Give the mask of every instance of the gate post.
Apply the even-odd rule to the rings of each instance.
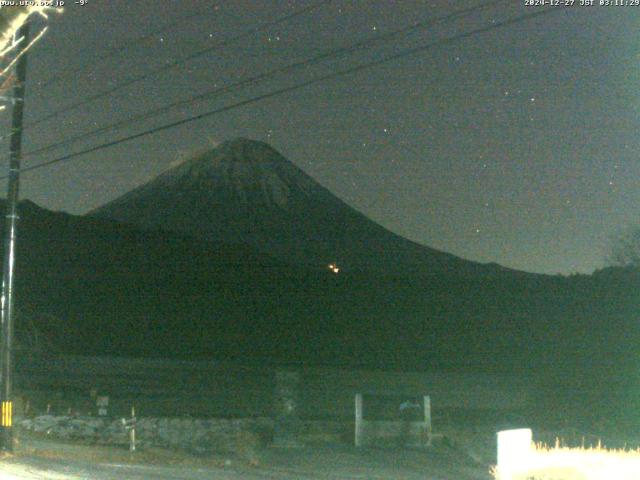
[[[275,421],[274,444],[281,447],[297,447],[301,446],[298,436],[300,434],[301,424],[299,416],[300,398],[300,374],[298,371],[289,369],[278,369],[275,374],[275,386],[274,405]]]

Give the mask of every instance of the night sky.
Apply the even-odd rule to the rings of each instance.
[[[611,235],[640,221],[640,162],[636,161],[640,143],[640,6],[575,6],[571,8],[545,7],[552,13],[429,48],[416,54],[219,114],[208,118],[22,175],[22,196],[50,209],[82,214],[130,190],[192,154],[225,140],[241,136],[266,141],[339,197],[385,227],[414,241],[467,258],[534,272],[557,273],[590,272],[603,266]],[[84,7],[69,2],[65,12],[50,19],[48,33],[29,55],[24,147],[27,152],[158,107],[352,43],[487,2],[386,0],[330,1],[291,20],[233,42],[228,39],[319,2],[315,1],[89,0]],[[523,1],[508,0],[460,19],[416,30],[327,61],[288,72],[241,90],[201,101],[41,155],[25,157],[24,167],[337,71],[488,26],[544,8],[525,6]],[[227,41],[219,49],[29,128],[29,124],[71,104],[192,53]],[[188,18],[134,44],[130,41],[184,17]],[[112,49],[126,45],[117,55]]]

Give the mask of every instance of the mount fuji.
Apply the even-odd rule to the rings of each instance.
[[[147,229],[157,229],[184,234],[202,240],[250,245],[286,262],[320,268],[336,263],[343,271],[384,272],[392,274],[448,274],[468,276],[489,275],[512,271],[495,264],[479,264],[415,243],[389,231],[342,201],[266,143],[244,139],[228,141],[165,172],[149,182],[93,211],[90,215],[107,218]]]

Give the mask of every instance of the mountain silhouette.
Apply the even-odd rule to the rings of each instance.
[[[510,270],[494,264],[479,264],[412,242],[382,227],[342,201],[267,144],[245,139],[237,139],[226,142],[171,169],[145,184],[93,211],[90,215],[112,219],[140,227],[177,232],[203,240],[247,244],[287,262],[322,268],[335,263],[344,271],[386,272],[396,274],[420,273],[425,274],[488,275]]]

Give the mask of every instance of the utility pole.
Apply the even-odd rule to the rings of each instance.
[[[25,89],[27,59],[25,50],[29,43],[29,22],[25,22],[15,35],[14,40],[22,39],[16,54],[21,55],[16,65],[16,82],[13,89],[13,101],[12,124],[10,138],[10,147],[9,168],[6,215],[4,236],[5,236],[3,268],[2,295],[0,299],[1,314],[0,318],[1,326],[0,353],[0,390],[1,410],[0,433],[0,449],[4,451],[13,451],[13,432],[12,428],[13,418],[12,385],[12,359],[14,316],[14,300],[13,296],[15,256],[17,231],[19,187]]]

